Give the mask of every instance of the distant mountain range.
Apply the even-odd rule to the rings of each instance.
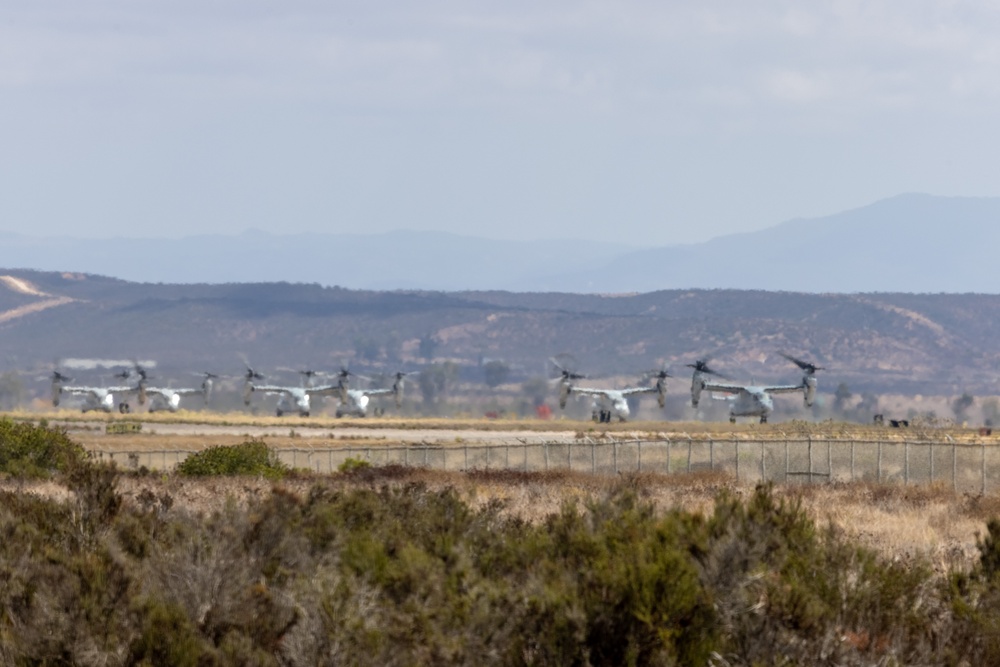
[[[377,290],[507,290],[527,292],[623,293],[673,289],[753,289],[819,293],[896,292],[925,293],[1000,293],[1000,271],[994,258],[1000,243],[1000,198],[964,198],[906,194],[828,217],[792,220],[762,231],[726,236],[700,244],[644,249],[619,244],[578,241],[501,241],[434,232],[395,232],[373,235],[317,234],[276,235],[255,231],[233,236],[208,235],[175,239],[104,239],[43,238],[0,232],[0,266],[97,274],[150,283],[294,282]]]

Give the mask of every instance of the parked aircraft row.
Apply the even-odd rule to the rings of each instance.
[[[715,399],[728,401],[730,422],[735,423],[737,417],[757,417],[761,423],[766,423],[774,408],[772,394],[803,392],[804,404],[809,408],[814,404],[817,388],[816,372],[824,369],[810,362],[804,361],[783,353],[778,353],[802,370],[803,376],[799,384],[777,385],[740,384],[713,379],[726,377],[710,368],[707,359],[701,359],[686,366],[693,369],[691,388],[691,406],[697,409],[703,392],[710,392]],[[635,395],[656,393],[660,408],[665,405],[666,379],[672,376],[663,368],[649,373],[650,378],[656,378],[656,383],[651,386],[620,389],[608,389],[577,386],[574,381],[586,377],[577,373],[554,356],[550,361],[560,372],[560,408],[565,408],[569,396],[576,394],[594,397],[592,416],[595,421],[609,422],[614,418],[625,422],[630,414],[627,398]],[[715,393],[724,395],[716,398]]]
[[[305,417],[311,414],[313,397],[335,397],[338,401],[336,416],[366,417],[373,398],[391,396],[398,408],[401,404],[405,379],[412,373],[396,372],[390,388],[370,389],[350,387],[352,378],[365,379],[344,367],[327,384],[314,384],[321,374],[310,369],[297,371],[304,377],[301,385],[294,386],[263,383],[266,377],[246,363],[242,393],[244,405],[251,406],[255,393],[278,397],[276,415],[296,414]],[[157,386],[151,383],[154,378],[138,362],[115,376],[122,384],[106,387],[72,385],[72,379],[55,370],[51,375],[52,404],[59,407],[63,395],[79,396],[83,413],[92,410],[130,412],[130,397],[135,396],[140,406],[149,403],[149,412],[162,410],[177,411],[185,397],[200,395],[204,403],[208,402],[218,376],[208,372],[202,374],[203,379],[199,387],[177,388]],[[692,407],[697,408],[704,392],[709,392],[712,398],[728,402],[730,422],[735,422],[738,417],[755,417],[765,424],[775,407],[771,395],[802,392],[805,406],[813,406],[817,389],[816,372],[823,368],[783,353],[779,353],[801,369],[803,376],[798,384],[764,385],[733,383],[709,366],[706,358],[686,365],[693,370],[690,394]],[[672,377],[664,367],[645,374],[652,384],[621,389],[581,386],[576,382],[586,377],[576,371],[566,355],[549,359],[557,371],[559,407],[564,410],[571,396],[583,396],[592,398],[592,417],[597,422],[626,421],[630,415],[629,397],[655,393],[660,408],[665,407],[667,379]],[[133,377],[137,378],[135,384],[126,384]]]

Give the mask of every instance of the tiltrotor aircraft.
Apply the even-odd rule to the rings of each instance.
[[[112,412],[115,408],[115,394],[129,394],[135,392],[135,388],[128,386],[97,387],[89,386],[74,386],[66,384],[74,379],[61,374],[58,370],[54,370],[51,377],[51,395],[53,407],[59,407],[63,394],[82,397],[83,401],[81,407],[82,412],[95,411]],[[119,402],[117,407],[120,412],[126,413],[130,410],[128,402]],[[114,376],[123,379],[129,376],[128,370]]]
[[[622,389],[610,389],[576,386],[573,381],[587,377],[577,373],[568,366],[566,359],[561,360],[553,356],[550,361],[560,373],[558,380],[560,389],[559,398],[560,409],[564,409],[571,394],[593,396],[592,419],[601,423],[610,423],[613,417],[624,423],[631,414],[627,399],[630,396],[655,393],[661,408],[665,405],[666,393],[666,379],[670,377],[665,368],[654,371],[649,375],[657,378],[655,385],[647,387],[637,387]]]
[[[404,381],[406,376],[413,373],[398,372],[393,375],[394,380],[391,388],[377,389],[350,389],[349,380],[352,375],[357,376],[346,368],[342,368],[338,375],[338,382],[337,386],[340,399],[336,412],[337,417],[349,416],[366,417],[368,406],[372,397],[393,395],[397,409],[401,406]]]
[[[759,417],[760,423],[766,423],[774,407],[771,394],[803,392],[804,402],[807,407],[812,406],[815,399],[817,384],[815,373],[823,368],[780,352],[781,356],[796,364],[804,373],[802,381],[795,385],[774,385],[766,386],[748,385],[712,380],[712,376],[724,378],[721,374],[710,368],[706,359],[701,359],[687,366],[693,369],[691,392],[692,407],[697,408],[703,391],[716,392],[727,394],[725,398],[729,403],[729,418],[731,423],[735,423],[737,417]]]
[[[312,386],[312,380],[318,373],[311,370],[298,371],[305,377],[303,386],[288,386],[256,384],[255,380],[262,380],[266,378],[246,363],[247,369],[245,376],[243,395],[244,404],[249,406],[253,392],[262,392],[266,394],[279,396],[279,400],[276,410],[276,415],[280,417],[287,413],[297,412],[300,417],[310,417],[311,407],[311,397],[333,395],[337,393],[339,389],[338,385]]]
[[[244,389],[244,403],[249,405],[252,392],[261,392],[280,396],[276,412],[277,416],[296,411],[300,416],[309,417],[311,408],[311,397],[316,396],[336,396],[340,400],[336,412],[336,417],[351,416],[365,417],[368,413],[368,406],[372,397],[387,395],[394,395],[397,407],[401,404],[404,379],[409,373],[397,372],[392,387],[385,389],[350,389],[349,380],[351,376],[360,377],[346,368],[342,368],[337,375],[337,383],[317,386],[312,386],[313,378],[320,374],[312,370],[297,371],[306,378],[302,387],[255,384],[254,380],[265,379],[247,364],[247,370]]]
[[[165,410],[176,412],[180,407],[182,397],[202,394],[205,403],[208,402],[213,386],[214,381],[219,376],[208,372],[203,373],[203,382],[199,388],[177,388],[149,386],[148,381],[154,379],[145,368],[136,363],[135,370],[140,379],[136,389],[139,404],[144,405],[149,398],[150,403],[148,411],[153,412]]]

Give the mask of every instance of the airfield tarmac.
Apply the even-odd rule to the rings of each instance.
[[[299,449],[415,445],[444,446],[597,442],[615,440],[707,440],[776,441],[803,438],[867,441],[927,440],[1000,444],[1000,434],[983,435],[978,429],[938,428],[891,429],[848,423],[788,421],[761,425],[756,423],[646,421],[606,424],[567,419],[544,420],[530,419],[408,418],[337,419],[332,417],[264,417],[238,413],[170,413],[119,415],[69,413],[64,411],[52,413],[18,413],[13,418],[34,421],[42,419],[63,428],[85,448],[106,451],[136,451],[169,449],[198,450],[212,446],[236,444],[251,439],[264,439],[270,447]],[[139,430],[114,433],[114,424],[128,425]]]

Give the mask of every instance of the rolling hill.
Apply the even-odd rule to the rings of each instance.
[[[723,290],[667,290],[619,297],[560,293],[364,291],[305,284],[273,283],[206,285],[140,284],[92,275],[0,270],[46,295],[33,297],[0,281],[0,333],[4,348],[3,370],[31,370],[40,374],[55,358],[82,357],[157,359],[166,375],[205,370],[235,374],[242,372],[241,352],[263,369],[304,365],[331,370],[348,361],[358,368],[390,370],[419,367],[433,360],[458,362],[473,376],[484,359],[502,359],[512,367],[515,382],[543,374],[548,356],[571,351],[590,375],[632,376],[665,362],[677,377],[671,391],[687,391],[685,363],[710,354],[720,369],[735,378],[768,381],[797,381],[797,370],[775,353],[782,349],[828,367],[821,385],[829,391],[842,381],[855,391],[948,395],[966,392],[1000,395],[996,372],[1000,365],[1000,295],[829,294]],[[59,304],[3,320],[3,313],[52,298],[63,298]]]

